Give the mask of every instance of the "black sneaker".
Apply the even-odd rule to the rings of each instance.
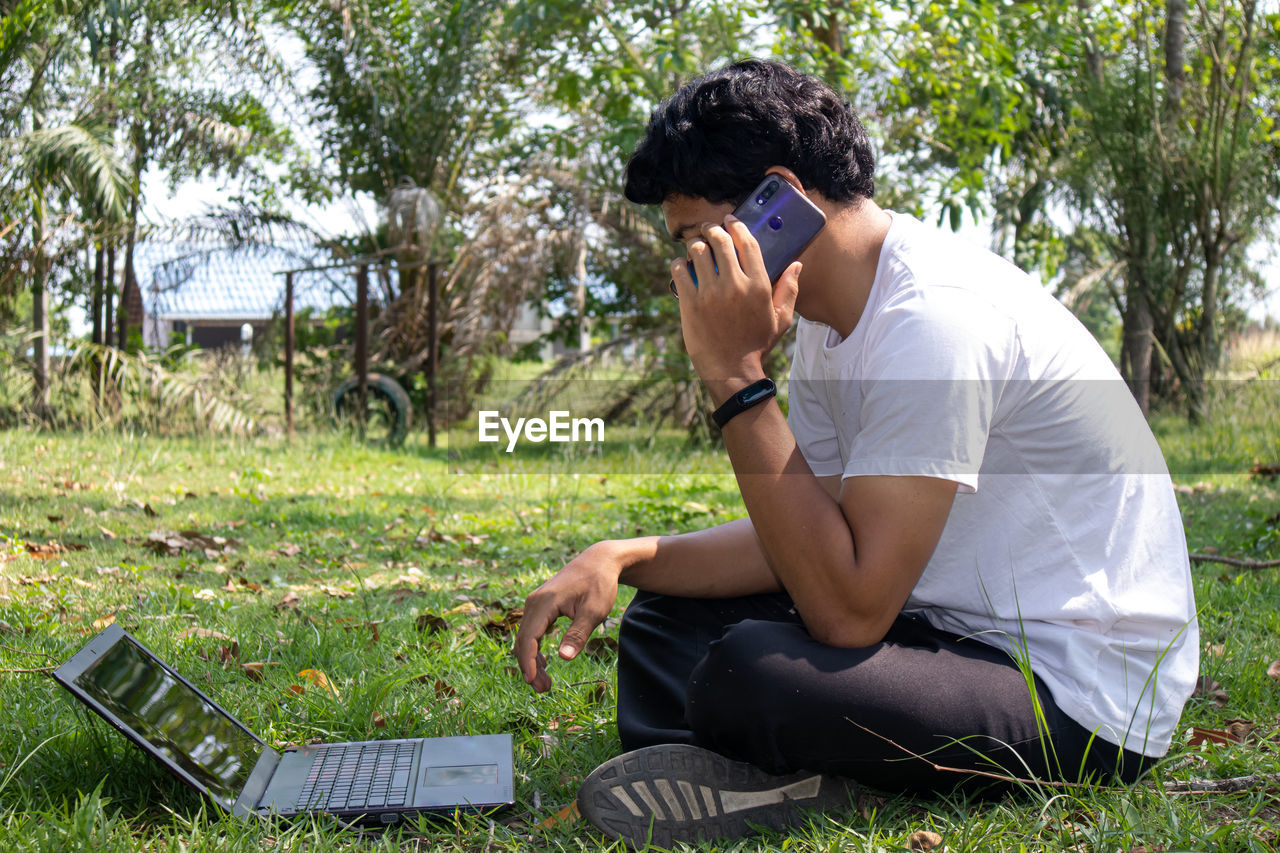
[[[599,766],[585,779],[577,797],[582,815],[607,835],[638,848],[650,843],[666,848],[677,842],[740,838],[753,832],[756,827],[780,829],[797,822],[809,810],[850,810],[856,787],[851,780],[807,772],[777,777],[746,763],[734,761],[699,747],[675,744],[646,747],[620,755]]]

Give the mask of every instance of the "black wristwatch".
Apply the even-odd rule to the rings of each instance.
[[[775,383],[770,378],[764,378],[749,385],[732,395],[713,413],[712,417],[718,427],[723,428],[732,418],[756,405],[776,396],[777,390]]]

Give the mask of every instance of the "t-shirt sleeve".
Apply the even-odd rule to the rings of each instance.
[[[788,393],[788,411],[787,420],[798,447],[815,476],[841,475],[843,469],[835,426],[823,400],[827,390],[827,383],[817,375],[812,363],[812,342],[809,337],[818,333],[821,329],[801,320],[797,332],[797,341],[787,385]]]
[[[978,490],[978,476],[999,402],[1016,360],[1016,334],[1010,318],[958,289],[932,288],[927,295],[916,294],[882,310],[869,334],[859,382],[858,424],[843,471],[845,477],[868,475],[926,476],[955,481],[964,493]]]

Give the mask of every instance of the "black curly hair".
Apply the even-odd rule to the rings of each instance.
[[[719,68],[687,83],[653,111],[643,137],[626,166],[624,195],[637,204],[659,204],[675,194],[737,204],[749,195],[771,165],[788,166],[806,187],[835,202],[853,202],[873,196],[875,159],[865,128],[848,103],[825,83],[778,62],[748,59]]]

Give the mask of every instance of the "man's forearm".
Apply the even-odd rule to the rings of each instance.
[[[616,548],[621,565],[620,582],[644,591],[698,598],[739,596],[779,591],[781,587],[773,573],[750,519],[743,518],[703,530],[679,535],[645,537],[608,543],[610,547]]]

